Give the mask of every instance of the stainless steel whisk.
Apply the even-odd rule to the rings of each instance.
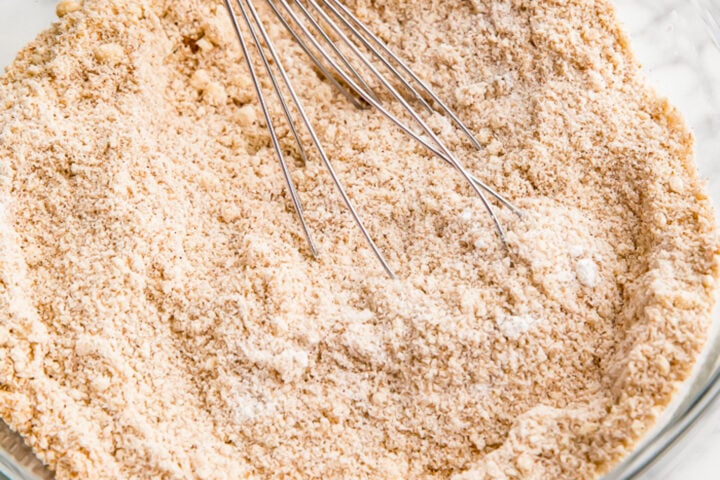
[[[326,78],[343,95],[358,108],[373,107],[409,136],[435,155],[456,169],[479,197],[493,221],[501,240],[505,244],[505,232],[486,193],[520,216],[521,212],[508,200],[489,186],[469,173],[409,102],[416,102],[429,112],[438,112],[448,117],[477,149],[484,148],[469,129],[426,83],[421,79],[339,0],[264,0],[279,21]],[[254,45],[285,116],[303,159],[307,161],[308,156],[300,137],[290,103],[283,91],[284,86],[322,161],[328,170],[343,200],[370,247],[390,277],[394,277],[394,273],[372,238],[334,170],[293,86],[274,45],[252,0],[224,0],[242,50],[286,184],[305,236],[314,256],[319,255],[303,213],[303,208],[289,170],[250,51]],[[418,133],[384,106],[379,95],[363,77],[356,65],[370,73],[375,80],[403,109],[422,133]],[[382,65],[406,91],[407,99],[379,69],[376,63]],[[232,3],[237,5],[238,16]]]

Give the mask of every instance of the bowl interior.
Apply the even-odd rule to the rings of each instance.
[[[651,84],[683,113],[696,136],[696,158],[700,174],[707,179],[710,194],[716,206],[720,204],[720,115],[720,3],[710,0],[656,0],[652,2],[640,0],[621,0],[616,3],[618,14],[632,40],[632,46]],[[693,378],[684,385],[680,393],[657,426],[629,458],[605,479],[636,478],[663,478],[680,456],[677,446],[667,456],[662,454],[689,428],[695,418],[705,419],[713,411],[706,408],[720,391],[720,309],[716,308],[713,317],[713,325],[709,343],[695,370]],[[54,17],[55,0],[2,0],[0,4],[0,67],[9,63],[17,50],[51,22]],[[0,421],[0,478],[19,479],[50,478],[48,472],[40,468],[28,448]],[[650,468],[649,464],[662,457],[663,461]],[[716,217],[720,219],[717,208]]]

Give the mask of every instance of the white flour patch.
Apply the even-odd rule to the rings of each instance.
[[[579,282],[584,286],[591,288],[595,288],[600,281],[599,270],[597,263],[591,259],[585,258],[578,261],[576,265],[576,272]]]
[[[529,331],[537,321],[537,320],[527,315],[509,315],[505,316],[501,316],[498,320],[498,328],[503,335],[510,340],[518,340],[521,336]]]

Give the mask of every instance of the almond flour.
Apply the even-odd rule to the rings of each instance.
[[[277,24],[268,26],[338,172],[400,279],[388,280],[354,226],[319,159],[292,162],[292,172],[322,254],[316,262],[307,251],[222,2],[206,0],[61,1],[59,22],[22,51],[0,82],[0,413],[59,478],[241,478],[586,479],[602,474],[623,458],[656,420],[691,369],[705,340],[718,275],[716,230],[710,203],[693,163],[692,137],[675,109],[648,87],[606,0],[553,2],[534,0],[349,1],[350,7],[442,94],[486,147],[473,151],[441,116],[428,118],[470,170],[515,201],[527,213],[522,221],[503,211],[509,246],[502,246],[478,200],[454,171],[413,144],[372,110],[358,111],[331,89]],[[285,126],[279,132],[291,159],[299,157]]]

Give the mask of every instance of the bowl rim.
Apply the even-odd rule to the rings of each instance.
[[[690,397],[690,401],[673,412],[673,417],[676,421],[671,420],[656,431],[649,434],[643,443],[639,445],[606,475],[601,477],[600,480],[627,480],[632,479],[646,472],[652,467],[657,464],[686,438],[695,425],[712,414],[715,408],[720,408],[720,366],[719,364],[697,394]]]

